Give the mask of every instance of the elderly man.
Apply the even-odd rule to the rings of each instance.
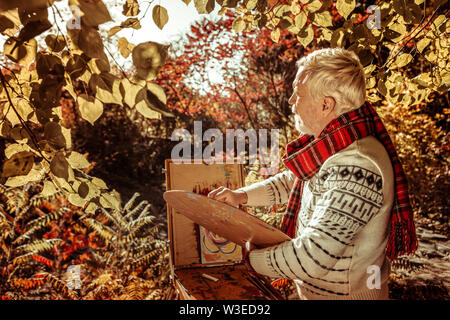
[[[365,99],[366,93],[364,70],[356,54],[341,48],[315,50],[297,62],[298,71],[293,86],[293,93],[289,101],[300,137],[288,144],[283,159],[285,166],[289,169],[266,180],[234,191],[223,187],[211,191],[208,196],[234,205],[261,206],[288,203],[281,229],[293,239],[269,248],[251,250],[246,261],[255,272],[271,277],[294,279],[301,299],[388,299],[389,258],[394,260],[399,255],[413,252],[417,248],[417,243],[405,176],[392,143],[381,121],[372,106]]]

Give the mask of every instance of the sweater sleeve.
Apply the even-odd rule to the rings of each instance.
[[[334,165],[320,171],[316,174],[317,178],[311,194],[315,204],[311,206],[312,212],[304,211],[299,212],[299,221],[303,228],[296,238],[268,248],[251,251],[249,257],[252,266],[256,272],[272,277],[299,279],[306,281],[310,279],[323,279],[328,273],[344,271],[336,267],[337,260],[348,258],[343,256],[345,250],[348,246],[352,246],[355,238],[363,227],[379,212],[383,202],[381,173],[371,161],[367,160],[354,165]],[[304,219],[300,215],[310,215],[310,219]]]
[[[282,204],[287,203],[295,178],[295,176],[289,169],[278,174],[263,181],[255,183],[249,186],[243,187],[237,190],[246,192],[248,198],[246,206],[271,206],[277,204]]]

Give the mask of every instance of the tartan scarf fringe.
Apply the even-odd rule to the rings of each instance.
[[[414,225],[413,214],[409,201],[407,180],[393,144],[380,118],[370,103],[366,102],[360,108],[348,112],[331,121],[324,129],[317,139],[309,135],[303,135],[286,146],[286,153],[283,157],[284,165],[295,174],[297,178],[289,198],[287,209],[282,223],[281,230],[291,237],[295,237],[295,229],[297,218],[300,208],[304,183],[315,175],[326,160],[355,141],[371,135],[377,138],[384,146],[390,157],[394,172],[394,202],[391,214],[390,225],[390,232],[386,249],[387,258],[394,261],[401,255],[415,253],[418,243]]]

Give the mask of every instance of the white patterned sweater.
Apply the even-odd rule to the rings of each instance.
[[[389,263],[385,255],[385,249],[388,237],[390,212],[393,204],[394,188],[393,171],[390,159],[384,147],[376,138],[370,136],[354,142],[349,146],[327,159],[315,176],[305,183],[297,225],[296,238],[268,248],[252,250],[249,255],[250,263],[258,273],[275,278],[294,278],[301,299],[388,299],[387,283],[389,272]],[[292,172],[287,170],[261,182],[239,189],[246,192],[248,196],[247,206],[266,206],[287,203],[291,189],[296,178]]]

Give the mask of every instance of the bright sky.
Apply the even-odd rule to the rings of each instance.
[[[167,44],[172,41],[178,38],[177,36],[189,30],[190,25],[196,21],[206,17],[213,20],[218,19],[217,13],[219,10],[218,4],[212,13],[208,15],[203,14],[199,15],[194,5],[194,1],[191,1],[188,6],[181,0],[164,0],[140,1],[140,11],[138,18],[145,16],[141,21],[142,28],[138,30],[130,29],[126,29],[116,34],[122,37],[129,37],[134,44],[149,41],[153,41]],[[122,7],[125,1],[121,1],[118,5],[112,6],[118,0],[103,0],[108,7],[115,22],[106,23],[101,27],[112,27],[127,19],[122,14]],[[155,25],[152,18],[152,10],[155,5],[160,5],[167,9],[169,18],[168,23],[164,26],[162,30]]]

